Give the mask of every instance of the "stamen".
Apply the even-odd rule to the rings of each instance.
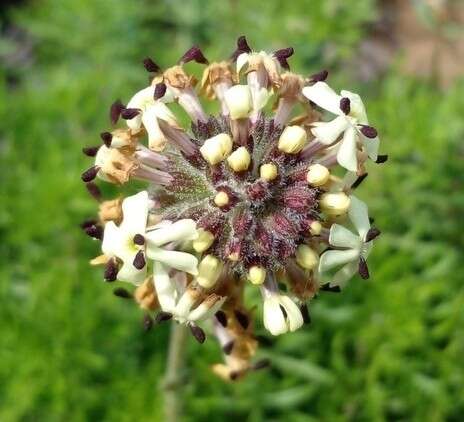
[[[225,313],[222,311],[220,310],[216,312],[215,316],[220,324],[224,327],[227,327],[227,317]]]
[[[317,82],[321,82],[326,80],[328,76],[328,72],[327,70],[323,70],[319,72],[310,76],[310,80],[315,83]]]
[[[366,237],[365,242],[370,242],[381,234],[381,231],[378,229],[374,227],[370,228],[366,235]]]
[[[143,60],[143,64],[145,68],[148,72],[157,73],[161,70],[159,66],[149,57],[148,57]]]
[[[82,173],[81,177],[82,181],[87,182],[85,183],[90,182],[95,179],[96,176],[100,169],[100,167],[98,166],[92,166],[84,172]]]
[[[245,53],[251,53],[251,49],[248,44],[245,36],[240,36],[237,40],[237,47],[233,54],[231,56],[231,60],[235,62],[237,58],[240,54]]]
[[[92,226],[85,227],[84,230],[87,235],[95,239],[103,240],[103,229],[101,226],[97,225],[90,225]]]
[[[369,277],[369,272],[366,260],[362,257],[359,258],[358,271],[360,276],[364,279],[368,279]]]
[[[378,134],[377,130],[373,127],[366,125],[359,125],[360,127],[360,132],[366,137],[372,139],[376,138],[378,135]]]
[[[111,105],[110,110],[110,121],[114,126],[117,122],[121,113],[121,112],[124,108],[124,106],[120,99],[118,99]]]
[[[376,162],[378,164],[380,164],[385,163],[388,159],[388,155],[378,155]]]
[[[134,108],[126,108],[121,111],[121,117],[126,120],[130,120],[137,116],[139,113],[140,115],[141,110]]]
[[[208,60],[206,59],[201,50],[198,46],[192,46],[182,57],[179,61],[179,64],[183,64],[187,63],[191,61],[194,61],[201,64],[209,64]]]
[[[86,155],[90,157],[95,157],[99,148],[100,147],[84,147],[83,149],[82,147],[82,152]]]
[[[101,192],[98,186],[93,182],[88,182],[87,184],[86,182],[86,187],[90,195],[96,199],[98,201],[100,201],[102,196]]]
[[[234,310],[234,314],[237,320],[243,329],[246,330],[248,327],[250,322],[248,316],[244,313],[239,310]]]
[[[206,336],[204,332],[199,326],[192,324],[189,326],[192,334],[195,338],[200,344],[203,344],[206,338]]]
[[[156,84],[154,92],[154,100],[157,100],[161,98],[165,95],[167,87],[165,83],[163,82],[159,82],[161,83]]]
[[[131,293],[127,290],[123,288],[117,288],[113,290],[113,294],[118,297],[126,299],[132,299],[133,297]]]
[[[143,320],[142,322],[144,331],[147,332],[151,330],[154,324],[154,322],[152,318],[148,315],[146,315],[148,314],[144,315]]]
[[[346,115],[348,115],[349,114],[351,109],[350,104],[350,99],[346,97],[342,97],[340,101],[340,108],[342,112]]]
[[[140,251],[138,251],[135,257],[133,262],[133,266],[137,269],[140,270],[145,267],[146,263],[145,256],[144,258],[144,253],[141,249]]]
[[[308,308],[306,304],[302,304],[300,307],[301,315],[302,313],[303,320],[305,324],[309,324],[311,323],[311,319]]]
[[[293,55],[294,51],[293,47],[288,47],[288,48],[277,50],[277,51],[273,53],[273,55],[279,62],[282,67],[288,70],[290,69],[290,67],[287,61],[287,59]]]
[[[364,174],[358,177],[355,182],[351,185],[351,189],[356,189],[365,179],[368,175],[368,173],[364,173]]]
[[[232,340],[231,340],[222,347],[223,351],[226,355],[230,355],[234,346],[235,342]]]
[[[342,291],[341,290],[340,286],[330,286],[330,283],[327,283],[320,287],[320,290],[334,293],[338,293]]]
[[[112,282],[116,280],[117,279],[118,267],[114,259],[111,259],[107,262],[106,267],[104,273],[104,280],[107,282]]]
[[[113,135],[109,132],[102,132],[100,135],[100,137],[105,145],[109,148],[111,145]]]
[[[145,244],[145,240],[144,236],[140,234],[136,234],[133,239],[133,242],[138,245],[140,245],[140,246]]]
[[[171,313],[162,311],[158,313],[155,318],[155,323],[157,324],[171,320],[173,315]]]

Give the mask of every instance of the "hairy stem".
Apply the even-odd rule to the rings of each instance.
[[[187,326],[172,322],[171,334],[167,359],[165,378],[163,383],[165,418],[165,422],[180,422],[182,414],[182,397],[183,381],[184,359],[184,355],[187,336]]]

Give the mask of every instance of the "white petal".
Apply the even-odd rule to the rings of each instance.
[[[360,248],[361,241],[359,237],[346,228],[338,224],[333,224],[330,229],[329,239],[329,243],[334,246],[344,248],[350,248],[355,249]]]
[[[326,145],[328,145],[336,141],[341,134],[349,127],[349,123],[345,116],[338,116],[338,117],[329,122],[318,122],[313,124],[311,131],[318,141]]]
[[[146,252],[148,257],[153,260],[158,261],[164,264],[170,268],[172,268],[189,273],[189,274],[196,275],[198,274],[198,261],[196,257],[186,252],[170,251],[148,245]]]
[[[335,114],[341,115],[343,113],[340,109],[340,102],[341,98],[327,83],[323,82],[318,82],[313,85],[303,88],[302,92],[304,96],[322,108]]]
[[[363,143],[366,149],[368,155],[371,160],[376,161],[378,157],[378,153],[380,142],[379,138],[377,137],[373,139],[370,139],[365,137],[361,134],[363,138]]]
[[[138,234],[145,235],[148,213],[148,193],[145,191],[141,191],[135,195],[125,198],[122,204],[123,220],[119,228],[123,231],[133,235]]]
[[[118,257],[124,259],[132,254],[134,252],[129,248],[129,244],[127,241],[127,237],[124,232],[121,231],[119,227],[117,227],[113,221],[111,221],[106,223],[104,230],[102,245],[102,250],[104,254],[110,257]]]
[[[157,117],[155,107],[149,107],[144,113],[142,117],[142,121],[148,135],[148,144],[150,149],[157,151],[161,151],[167,143],[167,140],[160,128]]]
[[[358,261],[354,262],[351,262],[345,265],[338,271],[334,275],[331,282],[330,281],[330,286],[338,286],[343,288],[346,284],[353,276],[358,270]]]
[[[337,160],[340,165],[348,170],[353,171],[357,171],[357,148],[356,144],[357,140],[356,130],[350,125],[345,132],[337,153]]]
[[[225,301],[226,297],[224,297],[219,300],[211,307],[203,302],[197,307],[189,313],[188,318],[189,321],[198,322],[202,321],[210,317],[216,313],[221,307]]]
[[[167,243],[175,241],[188,241],[196,239],[198,235],[196,228],[196,222],[190,219],[183,219],[171,224],[167,227],[157,229],[146,233],[146,238],[152,245],[157,246],[161,246]]]
[[[173,312],[174,315],[183,319],[187,319],[189,313],[190,313],[191,309],[195,303],[195,301],[194,297],[190,294],[188,290],[183,293],[183,294],[180,298]]]
[[[142,113],[139,114],[132,119],[126,121],[128,127],[134,130],[140,129],[142,121],[142,114],[145,111],[146,107],[154,102],[153,96],[154,94],[154,87],[149,86],[137,92],[131,99],[127,104],[127,108],[131,108],[140,109]]]
[[[280,304],[277,298],[273,295],[264,299],[263,312],[263,322],[265,327],[272,335],[276,336],[287,332],[288,328],[287,324],[281,309],[280,308]]]
[[[140,270],[134,267],[133,260],[129,260],[125,261],[122,266],[117,275],[117,280],[128,282],[133,284],[138,285],[142,283],[146,277],[147,270],[146,265]],[[134,256],[135,259],[135,253]]]
[[[249,54],[247,53],[241,53],[237,58],[236,64],[237,72],[239,74],[244,65],[248,62],[249,56]]]
[[[342,90],[341,93],[342,97],[346,97],[350,99],[350,116],[356,118],[357,122],[361,124],[365,124],[368,125],[368,121],[364,105],[359,95],[355,93],[346,90]]]
[[[269,99],[272,95],[272,93],[265,88],[261,88],[257,94],[253,99],[253,105],[254,111],[258,111],[265,107]]]
[[[303,318],[300,310],[298,307],[288,296],[282,295],[280,298],[280,302],[286,311],[287,313],[287,318],[289,330],[292,332],[300,328],[303,324]]]
[[[168,272],[168,270],[164,265],[159,262],[153,262],[153,276],[154,284],[157,295],[158,300],[163,311],[168,312],[173,312],[175,305],[176,305],[177,293],[174,283],[171,282]]]
[[[370,227],[367,205],[362,201],[352,195],[350,197],[351,201],[350,203],[350,207],[348,211],[348,216],[358,232],[361,239],[365,240],[364,239]]]
[[[329,250],[323,253],[320,258],[319,267],[319,272],[324,272],[329,270],[337,266],[343,265],[349,262],[358,260],[360,254],[359,250],[353,249],[347,250]]]

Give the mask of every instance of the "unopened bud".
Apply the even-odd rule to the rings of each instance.
[[[320,202],[320,206],[323,212],[330,216],[336,216],[341,215],[347,212],[350,205],[350,198],[346,194],[342,192],[336,193],[326,193],[321,196]]]
[[[197,228],[198,238],[194,240],[192,244],[193,248],[196,252],[201,253],[207,250],[211,246],[215,239],[214,235],[210,232],[201,228],[199,228],[198,230]]]
[[[229,197],[226,192],[222,191],[221,191],[217,193],[214,199],[214,203],[219,207],[223,207],[227,205],[229,202]]]
[[[314,164],[309,167],[307,175],[307,180],[309,184],[316,187],[324,185],[329,180],[330,174],[328,168],[320,164]]]
[[[251,162],[251,158],[250,154],[246,148],[242,146],[233,152],[227,159],[229,166],[236,172],[247,170]]]
[[[221,272],[222,264],[220,260],[212,255],[206,255],[201,261],[198,268],[199,273],[196,279],[199,285],[205,288],[211,288],[217,281]]]
[[[230,88],[226,91],[224,95],[224,99],[230,114],[230,118],[234,120],[245,118],[247,118],[252,110],[252,98],[250,88],[246,85],[235,85]]]
[[[230,153],[232,149],[232,139],[228,134],[222,133],[206,140],[201,148],[200,147],[200,152],[203,157],[209,164],[213,165],[217,164],[226,158]]]
[[[307,245],[303,244],[299,245],[296,251],[296,260],[299,266],[306,269],[310,270],[316,267],[319,258],[317,253]]]
[[[322,230],[322,224],[318,221],[314,221],[310,224],[310,228],[309,230],[312,235],[316,236],[320,235],[320,234]]]
[[[266,271],[263,267],[259,266],[253,266],[249,269],[248,273],[248,277],[251,283],[257,285],[264,283],[266,276]]]
[[[271,181],[275,179],[276,178],[278,174],[278,170],[276,165],[272,163],[267,163],[269,164],[265,164],[261,165],[260,170],[260,177],[265,180],[267,181]]]
[[[282,133],[279,139],[278,145],[278,149],[283,152],[291,154],[296,154],[300,152],[307,143],[307,134],[305,130],[299,126],[287,126]]]

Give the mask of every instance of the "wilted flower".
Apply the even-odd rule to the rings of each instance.
[[[367,207],[351,193],[367,175],[364,164],[368,156],[377,162],[384,162],[387,156],[378,156],[379,142],[376,130],[369,125],[363,103],[357,94],[343,90],[339,96],[326,84],[326,70],[307,77],[290,72],[287,59],[293,54],[293,48],[284,48],[273,53],[253,52],[244,37],[240,37],[231,59],[210,63],[197,46],[190,48],[175,65],[163,71],[153,60],[146,58],[143,66],[154,75],[150,85],[135,94],[125,106],[119,99],[110,108],[111,122],[125,121],[127,126],[100,134],[103,146],[84,148],[84,153],[95,158],[95,164],[81,175],[88,190],[100,203],[100,221],[90,219],[81,226],[90,237],[102,240],[103,255],[93,260],[93,264],[106,264],[105,279],[110,282],[117,279],[139,285],[134,294],[119,292],[121,297],[133,297],[146,312],[153,313],[147,320],[150,324],[171,319],[188,326],[197,340],[202,342],[206,339],[207,321],[212,321],[213,330],[224,352],[226,363],[214,365],[214,372],[229,380],[238,379],[247,373],[265,366],[262,362],[252,363],[257,344],[254,334],[254,305],[244,302],[245,287],[262,291],[263,326],[274,335],[295,331],[310,320],[306,303],[320,291],[342,286],[357,271],[364,279],[369,275],[366,260],[372,246],[372,241],[380,232],[370,226]],[[148,182],[147,190],[125,198],[102,201],[96,178],[121,185],[137,179]],[[207,115],[197,94],[195,78],[186,73],[184,64],[193,61],[206,66],[199,91],[208,99],[217,101],[218,114]],[[175,101],[185,110],[191,121],[189,127],[183,127],[170,106]],[[317,106],[338,116],[331,122],[319,121],[322,114]],[[349,171],[342,177],[335,176],[337,163]],[[358,235],[343,226],[350,221]],[[267,112],[271,102],[276,106],[274,115]],[[340,266],[332,278],[329,270]],[[298,106],[305,112],[295,115]]]

